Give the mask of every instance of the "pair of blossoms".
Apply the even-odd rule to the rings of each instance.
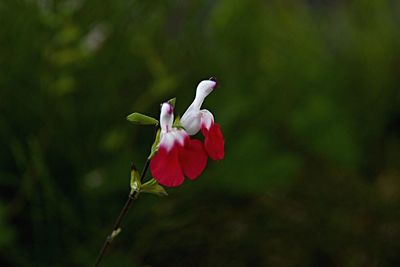
[[[219,124],[214,122],[214,118],[211,112],[205,109],[201,110],[201,106],[205,98],[216,88],[217,84],[216,80],[212,78],[209,80],[202,80],[197,87],[194,101],[185,112],[177,126],[174,123],[174,108],[170,103],[166,102],[161,105],[160,124],[160,139],[157,152],[151,160],[150,165],[150,170],[154,178],[159,184],[170,187],[175,187],[181,185],[184,180],[184,176],[192,180],[196,179],[203,171],[207,164],[208,157],[214,160],[220,160],[224,158],[224,139]],[[204,143],[199,140],[190,138],[190,136],[196,135],[200,130],[204,137]]]

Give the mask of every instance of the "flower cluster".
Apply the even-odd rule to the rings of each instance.
[[[150,169],[153,176],[162,186],[175,187],[183,183],[185,176],[190,179],[196,179],[203,171],[207,165],[208,157],[214,160],[220,160],[224,158],[224,139],[219,124],[214,122],[214,117],[210,111],[201,108],[203,101],[217,86],[216,80],[212,78],[208,80],[201,81],[197,87],[195,99],[183,115],[178,125],[174,125],[174,108],[170,103],[166,102],[161,105],[160,124],[160,137],[157,151],[151,160],[150,165]],[[190,136],[196,135],[200,130],[204,137],[204,143],[199,140],[190,138]]]

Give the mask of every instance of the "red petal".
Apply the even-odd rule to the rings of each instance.
[[[212,126],[208,130],[204,127],[202,128],[202,132],[205,138],[204,144],[207,152],[210,157],[214,160],[220,160],[224,158],[224,138],[220,128],[219,124],[215,123],[211,125]]]
[[[185,143],[185,146],[181,149],[179,157],[180,162],[184,173],[188,178],[193,180],[199,176],[204,170],[206,166],[208,157],[203,145],[201,141],[197,140],[192,140],[188,138]]]
[[[159,149],[155,156],[152,159],[150,163],[150,169],[152,174],[156,181],[162,185],[169,187],[174,187],[178,186],[183,183],[184,179],[183,173],[179,162],[179,158],[178,154],[180,149],[177,145],[173,145],[175,146],[168,152],[165,148],[161,147]]]

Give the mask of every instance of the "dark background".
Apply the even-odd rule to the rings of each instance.
[[[182,114],[192,101],[197,83],[215,74],[221,86],[206,99],[204,107],[212,111],[224,133],[226,141],[226,158],[218,163],[210,161],[204,174],[196,182],[186,181],[182,187],[168,190],[170,196],[164,199],[142,194],[129,213],[121,234],[114,243],[102,266],[346,266],[400,266],[400,2],[379,0],[318,1],[270,0],[169,1],[109,0],[0,0],[0,266],[91,266],[129,191],[129,172],[132,159],[138,167],[143,165],[153,140],[153,127],[140,127],[126,121],[125,116],[135,111],[158,117],[160,102],[177,96],[176,112]]]

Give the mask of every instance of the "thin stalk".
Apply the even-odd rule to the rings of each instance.
[[[133,202],[137,197],[139,192],[135,191],[131,191],[128,196],[128,199],[127,199],[114,224],[113,228],[111,232],[107,237],[99,253],[94,266],[97,267],[99,266],[101,262],[111,243],[116,235],[120,232],[121,228],[122,222],[126,215]],[[140,177],[140,182],[142,183],[145,177],[149,167],[150,162],[150,158],[147,158]],[[158,128],[158,124],[155,128],[155,132],[157,133]]]

